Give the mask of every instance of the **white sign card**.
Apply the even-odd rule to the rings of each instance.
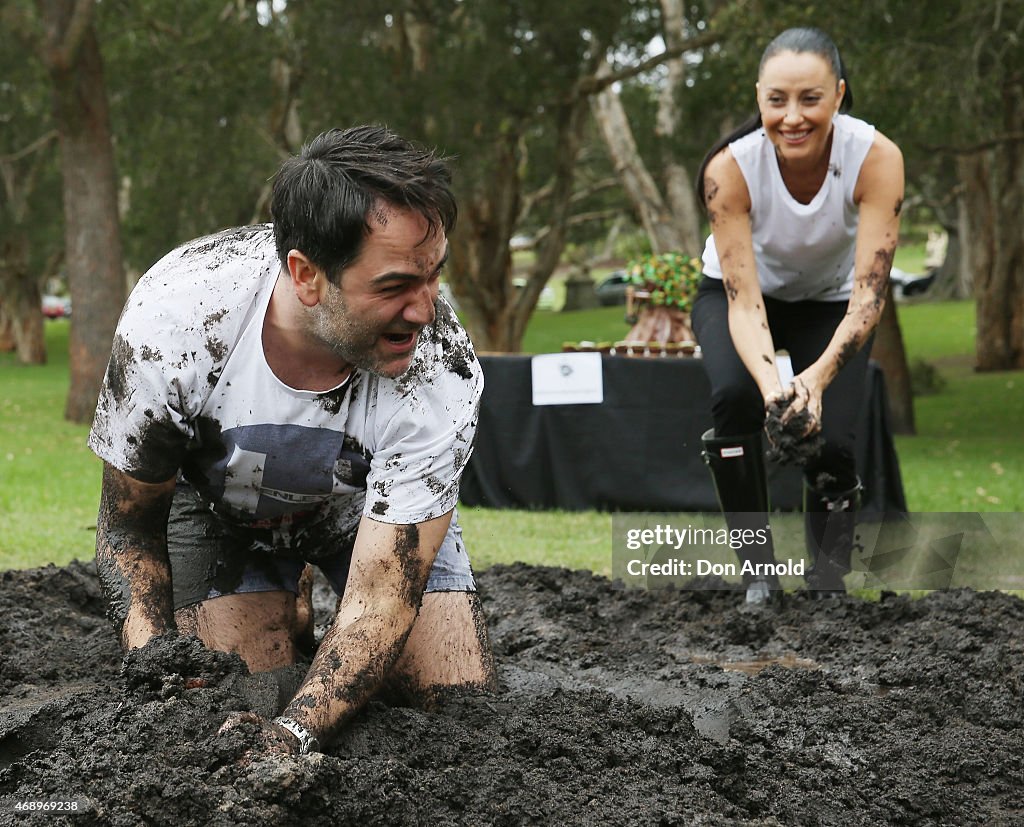
[[[780,380],[782,387],[786,388],[792,383],[794,376],[791,360],[788,353],[776,353],[775,359]]]
[[[603,387],[602,354],[595,353],[562,353],[538,355],[531,359],[533,400],[534,406],[549,405],[598,404],[603,403]]]

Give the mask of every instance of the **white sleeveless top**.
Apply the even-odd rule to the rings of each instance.
[[[835,117],[828,173],[820,189],[808,205],[799,203],[788,191],[782,178],[774,148],[762,127],[730,144],[731,151],[747,184],[751,201],[752,242],[762,295],[785,301],[842,301],[848,299],[852,291],[858,212],[853,196],[862,164],[872,146],[875,130],[870,124],[847,115],[839,115]],[[713,235],[708,238],[703,255],[703,271],[710,277],[722,279],[722,271]]]

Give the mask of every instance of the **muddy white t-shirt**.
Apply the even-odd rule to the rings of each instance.
[[[137,283],[122,313],[88,445],[101,459],[142,482],[162,482],[180,472],[216,513],[241,524],[270,526],[292,516],[330,509],[357,522],[361,515],[394,524],[417,523],[452,511],[457,501],[460,477],[472,450],[484,377],[469,340],[446,301],[438,299],[435,323],[422,331],[408,372],[393,380],[356,369],[345,383],[327,392],[295,390],[278,380],[266,362],[261,340],[264,318],[280,268],[270,225],[235,229],[191,242],[165,256]]]

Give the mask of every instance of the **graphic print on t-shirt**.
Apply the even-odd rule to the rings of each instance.
[[[204,495],[228,515],[245,520],[272,519],[286,514],[311,510],[334,494],[352,494],[365,490],[370,466],[369,458],[340,431],[287,424],[255,424],[228,429],[218,434],[223,451],[217,450],[221,458],[203,469],[206,480],[198,486]]]

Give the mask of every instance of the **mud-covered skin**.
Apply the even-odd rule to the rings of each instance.
[[[739,293],[739,291],[734,280],[728,277],[723,277],[723,286],[727,294],[730,301],[735,301]]]
[[[232,713],[218,731],[218,735],[223,737],[237,729],[243,730],[246,738],[254,743],[254,747],[243,756],[241,763],[248,764],[255,760],[260,760],[271,754],[294,756],[300,754],[300,744],[297,736],[281,725],[252,712]]]
[[[709,220],[712,224],[717,219],[717,213],[713,204],[719,192],[719,184],[710,176],[705,176],[705,206]]]
[[[380,688],[402,653],[414,623],[429,573],[421,546],[420,530],[417,525],[392,526],[394,542],[391,552],[381,559],[376,577],[385,577],[393,584],[385,589],[394,591],[395,601],[381,602],[381,595],[364,595],[357,593],[351,581],[342,600],[338,618],[325,635],[304,682],[283,713],[314,731],[323,743],[334,737],[353,714]]]
[[[875,251],[871,268],[865,278],[865,282],[872,298],[872,306],[879,314],[884,303],[895,250],[895,246],[887,248],[881,248]]]
[[[853,318],[854,327],[839,344],[834,367],[834,373],[838,373],[858,352],[865,345],[877,326],[885,303],[889,279],[894,253],[894,247],[882,247],[875,251],[871,266],[866,274],[858,279],[862,291],[866,296],[866,301],[856,306],[852,301],[846,316]]]
[[[124,647],[129,646],[125,634],[125,626],[130,611],[136,611],[157,632],[174,631],[173,600],[167,546],[166,525],[174,490],[145,502],[137,501],[124,476],[105,465],[100,506],[97,518],[97,565],[100,582],[108,601],[108,615]]]
[[[420,533],[417,524],[396,526],[397,539],[394,549],[394,554],[401,572],[401,586],[400,597],[407,606],[414,607],[419,605],[427,580],[420,551]]]

